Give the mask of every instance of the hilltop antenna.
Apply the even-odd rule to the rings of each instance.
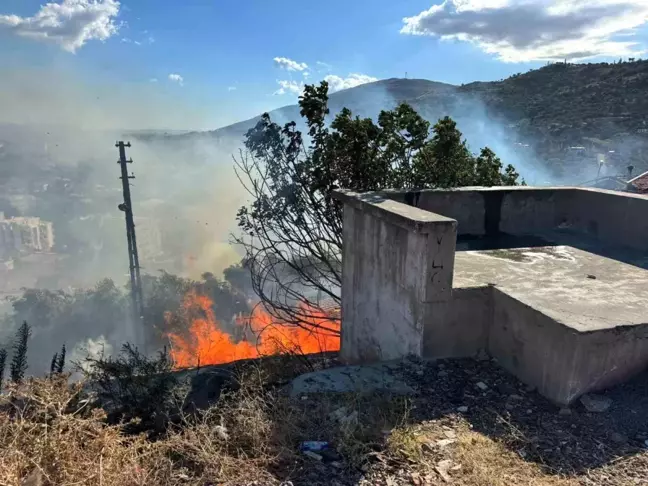
[[[138,251],[137,246],[129,179],[135,179],[134,174],[128,175],[127,168],[127,163],[133,163],[132,159],[126,159],[125,148],[131,148],[130,142],[126,143],[119,141],[115,145],[119,150],[120,159],[116,162],[121,166],[121,176],[124,202],[118,205],[118,209],[125,213],[128,249],[131,290],[132,308],[135,318],[135,322],[140,321],[144,315],[142,287]]]

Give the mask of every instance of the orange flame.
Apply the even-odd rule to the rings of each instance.
[[[309,325],[307,329],[286,323],[277,322],[258,305],[249,317],[236,319],[234,335],[251,335],[249,339],[235,342],[231,333],[225,332],[214,316],[213,303],[209,297],[190,291],[184,298],[182,310],[185,316],[189,316],[190,324],[186,336],[175,333],[168,334],[171,345],[170,353],[176,367],[181,368],[227,363],[232,361],[285,353],[308,354],[339,350],[340,344],[339,333],[340,323],[331,315],[308,308],[306,313],[309,317],[303,321]],[[168,314],[167,319],[173,318]]]

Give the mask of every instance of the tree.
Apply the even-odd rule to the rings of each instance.
[[[54,354],[51,362],[50,369],[50,375],[52,376],[56,374],[62,374],[64,370],[65,364],[66,352],[66,348],[65,344],[63,344],[60,352]]]
[[[380,113],[377,119],[354,117],[351,110],[344,108],[327,127],[328,103],[328,84],[324,81],[318,86],[308,84],[299,100],[300,112],[307,129],[307,135],[303,135],[294,121],[279,127],[266,112],[245,137],[245,150],[236,161],[237,175],[252,198],[251,204],[240,209],[236,217],[244,235],[235,239],[246,249],[246,265],[251,273],[253,289],[273,317],[303,327],[321,326],[322,299],[339,303],[339,288],[341,284],[342,214],[340,205],[331,198],[331,191],[340,187],[357,191],[368,191],[392,188],[446,188],[470,185],[516,185],[519,176],[510,164],[503,170],[502,163],[489,148],[484,148],[478,158],[472,154],[453,120],[448,117],[439,120],[430,132],[430,124],[406,103]]]
[[[6,349],[0,349],[0,391],[2,390],[2,386],[4,381],[4,374],[6,366],[7,353]]]
[[[17,331],[15,341],[13,347],[13,354],[10,366],[10,372],[11,380],[15,383],[21,383],[24,378],[28,366],[27,359],[28,340],[31,334],[31,330],[29,325],[25,320]]]

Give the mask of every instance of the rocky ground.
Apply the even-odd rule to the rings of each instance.
[[[70,384],[64,375],[7,386],[0,400],[0,484],[55,486],[77,484],[101,484],[105,486],[375,486],[428,485],[488,486],[539,486],[648,485],[648,375],[597,395],[587,395],[568,408],[557,407],[507,373],[492,359],[423,361],[417,359],[367,366],[341,366],[334,355],[311,357],[288,355],[178,372],[193,407],[172,407],[171,421],[151,421],[162,429],[142,428],[148,420],[112,423],[105,409],[90,406],[83,383]]]
[[[367,461],[357,471],[345,466],[344,454],[328,451],[326,455],[309,455],[302,476],[294,480],[293,484],[384,485],[419,484],[473,484],[496,485],[537,484],[629,485],[648,484],[648,382],[644,375],[632,382],[597,395],[587,395],[569,408],[557,407],[501,369],[492,359],[478,360],[406,361],[385,373],[392,376],[386,380],[388,392],[379,399],[381,391],[364,400],[381,400],[383,413],[400,403],[402,416],[395,423],[384,420],[383,442],[377,439],[374,450],[366,452]],[[356,410],[346,407],[339,409],[344,420],[375,422],[375,417],[367,417],[362,408],[368,404],[359,397]],[[323,400],[336,400],[329,394],[308,393],[297,397],[306,411]],[[399,382],[399,395],[395,395],[391,389],[394,382]],[[406,386],[413,391],[404,395]],[[363,386],[356,380],[359,392]]]

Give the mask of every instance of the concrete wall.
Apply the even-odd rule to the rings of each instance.
[[[558,404],[565,405],[587,392],[599,390],[624,381],[648,367],[648,326],[636,326],[619,331],[615,329],[587,333],[577,332],[496,288],[492,288],[493,318],[488,335],[488,353],[497,359],[498,363],[525,383],[536,386],[541,394]]]
[[[422,356],[430,358],[441,358],[470,357],[475,356],[482,350],[487,351],[488,334],[493,318],[492,293],[490,287],[477,287],[473,288],[465,288],[453,289],[451,297],[448,301],[434,304],[439,315],[443,314],[444,319],[426,320],[423,330],[424,334]]]
[[[458,221],[458,235],[495,235],[499,232],[515,235],[542,234],[554,230],[570,230],[598,239],[601,243],[628,247],[640,250],[648,250],[648,220],[645,216],[648,212],[648,196],[596,189],[570,188],[495,187],[491,188],[463,188],[450,190],[394,191],[381,192],[385,197],[429,211],[450,217]]]
[[[424,322],[444,321],[444,315],[439,313],[443,307],[431,304],[448,301],[451,293],[456,234],[456,221],[384,198],[352,195],[341,193],[337,195],[344,201],[342,312],[341,358],[348,362],[368,362],[394,359],[411,354],[420,356],[423,350]]]
[[[568,404],[583,393],[621,382],[648,366],[648,325],[589,332],[578,332],[492,286],[452,289],[456,234],[481,236],[502,233],[517,235],[542,234],[551,230],[570,230],[590,237],[601,243],[648,250],[648,197],[600,190],[569,188],[466,188],[462,190],[406,192],[391,191],[363,194],[339,191],[333,195],[344,203],[341,358],[348,362],[368,362],[400,358],[410,354],[432,358],[473,356],[483,349],[498,359],[502,366],[527,383],[538,387],[540,393],[559,404]]]

